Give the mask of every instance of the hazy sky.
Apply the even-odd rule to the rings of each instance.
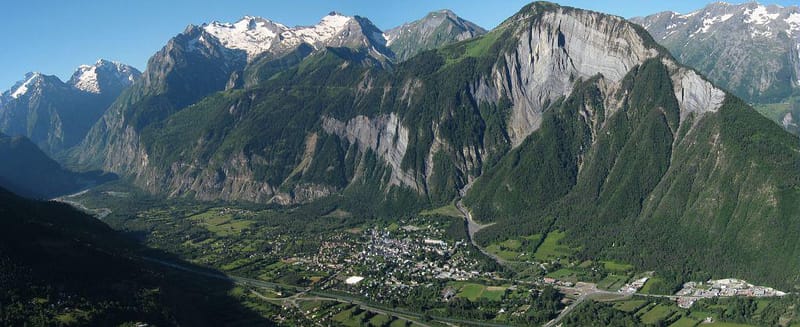
[[[212,1],[200,0],[26,0],[22,1],[7,1],[0,6],[0,26],[3,48],[0,52],[0,92],[6,90],[32,70],[68,79],[79,64],[91,64],[100,58],[124,62],[144,71],[148,58],[189,24],[200,24],[211,21],[235,21],[246,15],[261,16],[290,26],[315,24],[321,17],[334,10],[349,15],[358,15],[370,18],[379,28],[386,29],[420,18],[430,11],[446,8],[486,28],[492,28],[531,1],[516,0],[398,0],[390,1],[368,0],[216,0]],[[707,1],[673,0],[563,0],[560,4],[600,11],[627,17],[641,16],[667,10],[685,13],[704,7]],[[774,3],[785,5],[800,5],[800,0],[770,0]]]

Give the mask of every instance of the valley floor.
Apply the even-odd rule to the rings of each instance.
[[[286,325],[401,326],[439,326],[454,325],[499,326],[515,325],[578,326],[586,321],[608,315],[646,325],[694,326],[707,321],[760,325],[777,319],[784,325],[795,324],[798,298],[792,294],[782,297],[720,297],[724,295],[780,295],[776,292],[739,282],[740,293],[727,294],[731,288],[716,284],[689,284],[680,296],[650,293],[659,280],[658,273],[636,271],[632,265],[605,260],[576,260],[575,251],[561,241],[566,235],[558,231],[516,239],[511,239],[482,248],[470,237],[482,227],[470,219],[466,208],[459,202],[403,219],[363,219],[327,201],[291,208],[223,203],[201,203],[184,200],[166,200],[149,197],[119,183],[97,188],[62,200],[82,208],[104,208],[102,220],[147,245],[174,254],[190,263],[215,269],[221,273],[191,270],[165,258],[148,258],[165,266],[235,282],[235,294],[260,314]]]

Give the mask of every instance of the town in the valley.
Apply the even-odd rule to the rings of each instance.
[[[636,271],[632,265],[606,260],[580,260],[574,255],[577,251],[562,241],[566,234],[558,231],[495,242],[480,248],[469,240],[463,215],[454,207],[433,214],[429,213],[392,221],[348,223],[335,228],[308,231],[302,226],[262,221],[260,217],[271,213],[233,207],[179,209],[186,216],[170,224],[150,223],[175,215],[176,209],[152,209],[138,213],[135,224],[151,230],[146,241],[149,245],[178,253],[195,263],[218,268],[228,274],[269,283],[262,285],[272,291],[255,289],[251,292],[282,306],[280,317],[287,322],[304,322],[344,321],[386,315],[413,325],[422,321],[397,307],[440,312],[426,319],[471,315],[468,320],[481,320],[514,325],[557,323],[586,300],[612,303],[621,310],[635,306],[643,317],[662,315],[664,321],[677,320],[678,310],[692,310],[698,301],[729,298],[778,298],[788,293],[733,278],[688,282],[675,294],[658,294],[651,291],[651,284],[659,279],[658,273]],[[541,310],[539,302],[559,301],[550,314],[531,319]],[[347,212],[333,211],[319,219],[347,221],[352,218]],[[329,299],[332,303],[295,311],[303,303],[315,303],[321,299]],[[549,290],[554,290],[559,296],[542,298]]]

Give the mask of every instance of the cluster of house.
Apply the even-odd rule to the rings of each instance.
[[[574,283],[567,281],[559,280],[552,278],[548,277],[544,277],[542,280],[543,283],[549,285],[561,286],[568,287],[573,287]]]
[[[711,280],[705,282],[688,282],[684,284],[682,289],[676,293],[678,305],[683,308],[690,308],[698,299],[705,298],[742,296],[747,297],[766,297],[783,296],[787,293],[769,287],[761,286],[756,286],[739,279],[727,278],[728,279]]]
[[[442,240],[434,239],[420,235],[415,237],[407,237],[400,239],[394,238],[388,231],[370,230],[367,234],[368,238],[366,245],[356,256],[360,262],[365,263],[374,262],[376,268],[385,265],[393,271],[380,271],[387,276],[404,275],[407,283],[409,278],[426,280],[432,278],[441,279],[464,280],[480,276],[479,272],[468,268],[475,265],[466,256],[453,256],[461,248],[465,248],[467,244],[462,241],[449,244]]]
[[[332,268],[339,267],[338,271],[344,271],[347,275],[340,275],[338,282],[350,292],[354,292],[372,298],[378,299],[390,297],[403,296],[413,288],[428,284],[435,280],[466,280],[483,277],[487,274],[474,269],[479,265],[476,259],[461,253],[468,250],[469,244],[464,241],[447,241],[436,238],[444,232],[433,226],[421,227],[412,227],[406,226],[392,230],[381,227],[370,228],[356,235],[345,236],[341,239],[323,242],[319,252],[313,256],[312,266]],[[330,286],[335,287],[337,282],[331,280]]]
[[[649,278],[647,277],[643,277],[641,278],[636,280],[630,283],[623,285],[619,290],[620,293],[630,294],[634,294],[635,293],[645,285]]]

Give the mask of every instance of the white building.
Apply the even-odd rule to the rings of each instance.
[[[345,283],[348,285],[355,285],[364,280],[364,277],[358,276],[351,276],[345,280]]]

